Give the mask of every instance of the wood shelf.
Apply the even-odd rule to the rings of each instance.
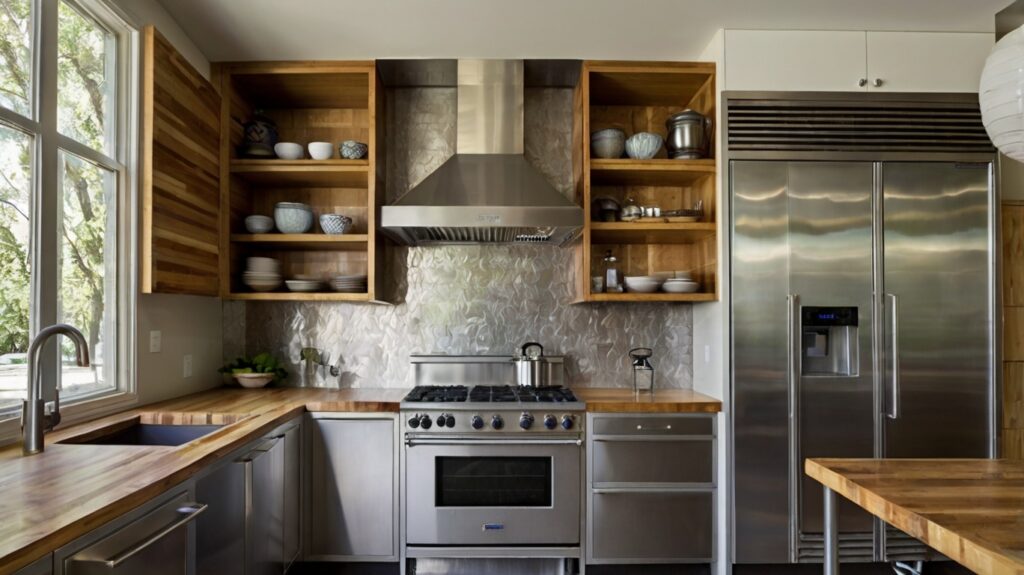
[[[702,292],[682,294],[675,294],[662,292],[650,293],[637,293],[628,292],[624,293],[595,293],[589,295],[587,301],[596,302],[700,302],[716,301],[717,297],[714,293],[702,293]]]
[[[368,242],[368,234],[344,234],[338,235],[309,233],[305,234],[291,234],[269,233],[267,234],[232,234],[231,241],[236,243],[249,244],[255,247],[280,248],[295,250],[329,250],[352,251],[366,251]]]
[[[367,109],[370,96],[370,86],[373,82],[374,62],[248,62],[232,65],[233,80],[237,89],[248,96],[251,105],[260,108],[348,108]]]
[[[245,159],[232,159],[230,166],[231,174],[239,177],[251,184],[257,186],[288,187],[325,187],[348,188],[367,188],[370,171],[368,160],[348,160],[340,159],[318,160]]]
[[[716,234],[716,224],[703,222],[681,223],[612,222],[592,222],[590,226],[592,243],[597,244],[688,244]]]
[[[306,301],[329,302],[367,302],[372,301],[370,295],[366,293],[316,292],[312,293],[294,292],[235,292],[228,295],[228,299],[250,301]]]
[[[590,104],[595,105],[634,106],[681,106],[691,101],[715,77],[716,67],[714,63],[628,62],[588,61],[587,65],[590,75]]]
[[[716,175],[716,165],[713,159],[688,160],[658,159],[646,160],[624,159],[595,159],[590,160],[592,185],[680,186],[688,186],[702,178]]]

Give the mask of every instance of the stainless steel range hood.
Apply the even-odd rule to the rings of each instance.
[[[458,117],[456,154],[397,201],[382,209],[381,222],[384,231],[399,242],[415,246],[430,245],[494,243],[533,243],[563,245],[577,236],[583,224],[583,210],[556,190],[523,156],[523,62],[499,60],[459,60],[458,65]]]

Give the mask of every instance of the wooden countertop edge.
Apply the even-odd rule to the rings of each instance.
[[[400,402],[396,400],[367,398],[288,398],[282,390],[263,390],[283,397],[271,397],[255,412],[235,412],[227,394],[256,394],[239,390],[221,388],[134,408],[61,429],[46,436],[47,445],[73,437],[79,437],[114,424],[156,413],[186,416],[223,416],[231,419],[225,428],[178,448],[147,447],[150,453],[164,453],[165,457],[178,459],[173,470],[130,491],[120,498],[63,525],[45,535],[0,556],[0,575],[11,573],[159,495],[168,489],[187,480],[205,468],[287,421],[306,412],[398,413]],[[709,396],[687,391],[687,399],[647,398],[636,402],[631,390],[604,388],[587,388],[578,390],[581,395],[610,394],[613,398],[585,400],[588,412],[613,413],[713,413],[721,410],[721,402]],[[226,409],[218,409],[217,393],[226,395],[219,402],[226,405]],[[381,396],[389,395],[392,390],[381,390]],[[20,449],[15,445],[5,449]],[[679,393],[673,389],[668,394]],[[0,456],[0,466],[5,460]]]
[[[1024,574],[1024,562],[1017,561],[1006,555],[999,549],[967,537],[894,502],[846,477],[828,466],[830,462],[857,461],[852,459],[830,459],[810,458],[805,460],[805,473],[812,478],[853,502],[860,507],[926,544],[972,571],[992,575]],[[943,464],[937,460],[937,466]]]

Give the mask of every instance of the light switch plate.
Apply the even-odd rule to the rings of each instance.
[[[185,354],[183,362],[183,377],[186,378],[192,377],[193,373],[193,356],[190,354]]]
[[[158,330],[153,330],[149,332],[149,349],[150,353],[157,353],[161,352],[162,346],[162,332]]]

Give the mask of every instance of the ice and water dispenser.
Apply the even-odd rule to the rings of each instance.
[[[858,342],[858,307],[816,307],[806,306],[801,309],[801,325],[802,329],[801,346],[801,373],[805,376],[846,377],[857,376],[859,363]]]

